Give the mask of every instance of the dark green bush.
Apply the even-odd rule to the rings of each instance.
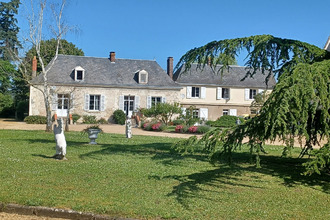
[[[126,117],[126,113],[125,115],[124,111],[117,109],[119,110],[114,111],[113,116],[115,123],[122,125],[126,124],[125,123]]]
[[[47,123],[47,119],[46,116],[43,116],[35,115],[33,116],[28,116],[24,118],[24,122],[26,122],[28,124],[45,124]]]
[[[90,115],[84,115],[83,118],[83,123],[86,124],[96,124],[97,123],[96,116]]]
[[[236,123],[237,117],[243,124],[244,120],[245,119],[235,116],[226,115],[222,116],[218,119],[215,121],[207,121],[206,124],[207,125],[214,127],[232,127],[236,125]]]
[[[72,114],[72,118],[74,124],[75,123],[82,117],[78,114]]]
[[[26,113],[27,114],[28,114],[29,108],[29,102],[27,101],[22,101],[18,102],[18,103],[16,107],[17,117],[17,119],[22,120],[24,119]]]

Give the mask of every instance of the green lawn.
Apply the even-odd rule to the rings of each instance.
[[[170,150],[170,146],[176,139],[170,138],[135,136],[131,139],[126,139],[124,135],[102,134],[98,139],[99,145],[95,146],[88,145],[88,137],[78,132],[65,133],[68,145],[67,152],[68,161],[58,161],[50,158],[55,152],[55,144],[53,134],[40,131],[22,131],[0,130],[0,202],[7,203],[14,203],[26,205],[55,207],[115,216],[148,219],[158,219],[162,218],[177,219],[330,219],[330,194],[329,176],[317,176],[307,177],[299,175],[302,171],[301,164],[302,160],[294,159],[280,158],[281,148],[273,146],[266,146],[269,154],[261,157],[262,168],[257,170],[253,164],[248,163],[250,158],[247,150],[242,150],[233,156],[240,162],[231,167],[221,164],[213,166],[201,155],[188,155],[182,156]]]

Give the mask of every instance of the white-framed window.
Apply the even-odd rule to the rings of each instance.
[[[90,95],[89,102],[89,110],[100,111],[100,104],[101,96],[99,95]]]
[[[87,111],[104,111],[105,109],[105,97],[104,95],[96,94],[85,94],[85,103],[84,110]]]
[[[200,96],[200,87],[192,87],[191,97],[195,98],[199,98]]]
[[[223,109],[222,114],[223,115],[229,115],[229,109]]]
[[[230,99],[230,89],[228,88],[217,87],[217,99]]]
[[[166,98],[161,96],[147,96],[147,107],[148,109],[158,104],[159,103],[164,103],[166,102]]]
[[[139,71],[139,83],[142,84],[147,84],[148,82],[148,72],[144,70],[140,70],[142,71]]]
[[[255,95],[257,94],[257,89],[253,89],[247,88],[245,90],[245,100],[253,100]]]
[[[199,87],[191,86],[187,86],[187,93],[186,97],[189,99],[190,98],[200,98],[205,99],[206,97],[206,87]]]
[[[76,68],[75,66],[74,73],[74,80],[76,81],[80,81],[84,80],[85,72],[85,71],[81,66],[77,66]]]
[[[60,110],[68,109],[69,103],[69,95],[67,94],[58,94],[57,97],[57,109],[62,109]]]
[[[192,113],[192,117],[195,118],[199,118],[199,109],[193,109]]]

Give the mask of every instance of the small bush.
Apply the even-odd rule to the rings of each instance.
[[[96,124],[97,123],[96,116],[90,115],[84,115],[83,118],[83,123],[86,124]]]
[[[203,134],[209,131],[210,129],[210,127],[208,126],[198,126],[197,129],[197,133]]]
[[[113,116],[115,123],[122,125],[124,125],[126,120],[126,115],[123,111],[118,109],[119,110],[114,111]]]
[[[45,124],[47,123],[47,119],[46,116],[43,116],[35,115],[33,116],[28,116],[24,118],[24,122],[26,122],[28,124]]]
[[[72,118],[74,124],[75,123],[82,117],[78,114],[72,114]]]
[[[191,126],[190,128],[189,126],[189,130],[188,128],[189,133],[197,133],[197,131],[198,127],[196,126]]]
[[[184,126],[182,125],[177,125],[175,129],[175,132],[180,133],[184,132],[183,131]]]
[[[166,124],[165,124],[161,122],[151,122],[149,123],[144,123],[143,125],[143,129],[149,131],[162,131],[166,130],[167,127]]]
[[[101,124],[107,124],[108,122],[106,119],[102,118],[98,120],[98,123]]]
[[[225,115],[223,116],[222,116],[218,119],[215,121],[207,121],[206,124],[207,125],[214,127],[232,127],[236,125],[236,122],[238,118],[241,122],[242,124],[244,121],[244,119],[236,116]]]
[[[173,120],[173,125],[180,125],[184,124],[185,121],[180,119],[176,119],[178,120]]]

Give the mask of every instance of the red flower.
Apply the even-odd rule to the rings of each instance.
[[[199,127],[195,126],[192,126],[187,130],[191,133],[196,133],[197,132],[197,128]]]

